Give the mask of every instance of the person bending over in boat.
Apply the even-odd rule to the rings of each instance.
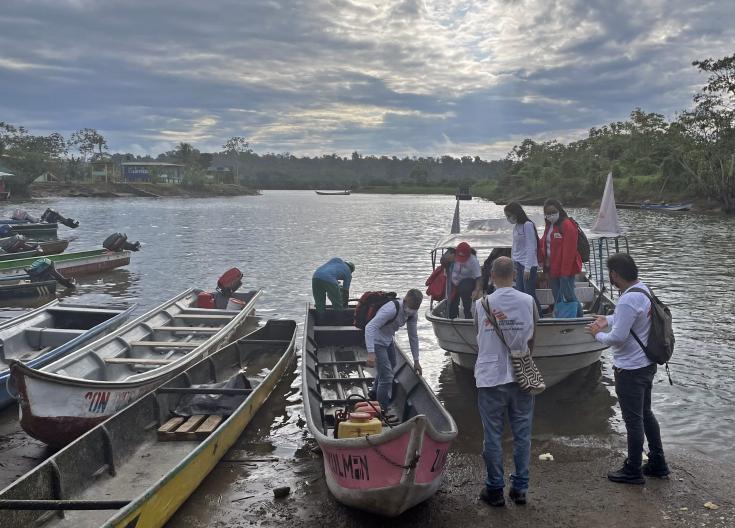
[[[423,299],[423,295],[419,289],[410,289],[403,299],[385,303],[368,323],[365,329],[365,342],[368,355],[366,365],[371,368],[376,367],[377,372],[370,393],[370,399],[377,399],[386,414],[390,400],[396,362],[394,343],[394,337],[397,330],[405,325],[407,330],[414,368],[418,374],[422,375],[422,368],[419,361],[419,343],[417,331],[417,314]]]
[[[452,270],[450,275],[453,288],[452,294],[449,300],[449,319],[458,318],[460,299],[463,305],[464,316],[467,320],[472,318],[472,302],[482,296],[483,287],[482,272],[481,267],[475,253],[467,242],[461,242],[457,247],[454,253]]]
[[[539,240],[535,223],[530,220],[521,205],[517,202],[511,202],[505,206],[504,210],[507,220],[513,225],[512,244],[512,251],[511,255],[515,268],[515,288],[520,291],[533,296],[540,314],[541,308],[536,297],[536,290],[538,266],[538,250]]]
[[[317,268],[313,275],[312,282],[312,288],[316,312],[320,314],[324,313],[326,309],[326,298],[328,297],[334,309],[343,309],[346,305],[346,301],[349,297],[349,291],[352,275],[355,269],[354,264],[335,257]],[[340,289],[340,281],[342,281],[342,286]],[[344,299],[343,294],[342,290],[344,290]]]
[[[614,482],[633,484],[645,484],[644,475],[665,478],[670,474],[663,451],[659,425],[651,407],[651,392],[657,365],[648,358],[640,343],[649,343],[649,335],[651,328],[651,301],[643,291],[650,293],[649,288],[638,279],[638,269],[633,259],[627,254],[619,253],[608,257],[607,264],[611,285],[619,289],[621,293],[613,315],[606,316],[598,315],[594,323],[588,325],[587,330],[599,342],[610,346],[613,352],[615,388],[627,432],[628,455],[620,470],[608,472],[608,479]],[[642,466],[644,439],[648,439],[649,461]],[[608,326],[613,327],[609,333],[601,332]],[[642,291],[629,291],[634,288]]]
[[[499,257],[494,261],[491,272],[492,280],[496,288],[494,293],[477,301],[475,308],[475,324],[477,331],[478,354],[474,372],[477,389],[478,407],[484,431],[483,454],[487,471],[487,478],[479,498],[493,506],[499,507],[505,505],[502,439],[506,412],[513,436],[515,472],[511,476],[511,489],[508,496],[517,504],[525,504],[529,480],[529,471],[532,423],[534,407],[534,395],[521,390],[516,380],[508,347],[514,350],[533,351],[535,328],[538,315],[534,298],[513,288],[514,263],[509,257]],[[496,330],[496,326],[502,333],[502,340]]]
[[[557,200],[547,199],[544,204],[545,230],[539,243],[538,254],[538,260],[549,280],[555,302],[576,303],[579,312],[581,308],[575,293],[575,275],[582,270],[582,261],[577,248],[578,240],[578,234],[577,227]],[[581,312],[572,316],[582,316]]]

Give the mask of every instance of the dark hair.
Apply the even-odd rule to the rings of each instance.
[[[525,224],[529,219],[527,215],[521,205],[517,202],[509,202],[504,208],[505,214],[511,216],[515,216],[518,224]]]
[[[569,217],[567,213],[558,200],[549,198],[544,203],[543,208],[544,212],[548,206],[552,206],[556,208],[559,212],[559,221],[556,223],[559,224],[565,219]]]
[[[638,279],[638,268],[633,259],[629,254],[623,253],[615,253],[607,259],[607,267],[610,272],[614,271],[626,281],[633,281]]]

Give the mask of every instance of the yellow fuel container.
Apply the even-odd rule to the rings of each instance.
[[[367,435],[376,435],[382,433],[382,424],[380,420],[372,417],[369,413],[363,412],[354,412],[349,415],[348,420],[339,423],[337,436],[339,439],[348,438],[358,438]]]

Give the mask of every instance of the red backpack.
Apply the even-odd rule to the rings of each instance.
[[[396,318],[399,310],[396,292],[372,291],[364,293],[360,298],[355,309],[355,314],[353,323],[355,327],[364,330],[367,325],[375,316],[380,308],[388,302],[394,302],[396,305]]]
[[[427,287],[426,294],[434,301],[440,301],[445,298],[447,277],[442,266],[438,266],[433,272],[430,277],[426,280],[425,284]]]

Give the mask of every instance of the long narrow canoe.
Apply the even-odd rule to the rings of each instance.
[[[367,399],[372,374],[365,365],[366,353],[363,332],[352,326],[353,310],[335,311],[329,310],[317,320],[314,309],[307,309],[302,356],[302,396],[308,428],[322,449],[326,484],[337,500],[348,506],[387,516],[395,516],[431,497],[440,486],[448,451],[458,431],[452,417],[443,407],[423,378],[417,375],[405,353],[396,345],[396,364],[392,400],[388,413],[398,418],[398,425],[384,426],[381,433],[357,438],[335,439],[335,412],[351,408],[352,403]]]
[[[130,315],[134,307],[87,305],[64,303],[55,300],[43,306],[0,324],[0,409],[14,402],[14,398],[7,392],[6,385],[10,374],[9,367],[11,361],[19,361],[30,368],[39,368],[70,353],[100,336],[120,326]]]
[[[58,282],[54,280],[33,282],[27,277],[4,277],[0,278],[0,302],[6,303],[23,299],[52,298],[56,293]]]
[[[17,252],[15,253],[8,253],[4,251],[0,251],[0,261],[12,260],[17,259],[23,259],[27,258],[36,257],[43,255],[43,251],[36,249],[32,249],[30,250]]]
[[[19,395],[21,425],[28,434],[52,446],[65,445],[124,407],[178,374],[196,362],[218,350],[241,335],[261,290],[238,294],[245,303],[242,311],[193,308],[198,291],[189,289],[104,337],[37,371],[17,361],[12,363],[10,381]]]
[[[229,345],[193,366],[96,427],[0,492],[0,527],[37,526],[87,528],[103,526],[125,528],[159,527],[164,525],[235,442],[294,361],[294,345],[297,326],[294,321],[271,320],[262,328]],[[36,510],[29,510],[32,504],[38,505]]]
[[[58,223],[12,223],[8,220],[0,220],[0,224],[5,224],[9,225],[12,231],[17,234],[36,236],[56,236],[58,229]]]
[[[131,251],[112,252],[105,249],[96,249],[94,250],[74,252],[45,256],[55,263],[55,268],[66,277],[75,277],[109,270],[128,265],[130,261]],[[0,277],[6,276],[23,276],[26,269],[30,267],[38,257],[0,261]]]
[[[14,253],[0,252],[0,260],[10,260],[15,259],[28,258],[43,254],[44,256],[62,253],[66,250],[69,244],[69,240],[65,239],[60,240],[38,241],[30,240],[25,243],[31,246],[35,246],[36,249]],[[8,238],[0,239],[0,243],[1,243]]]

